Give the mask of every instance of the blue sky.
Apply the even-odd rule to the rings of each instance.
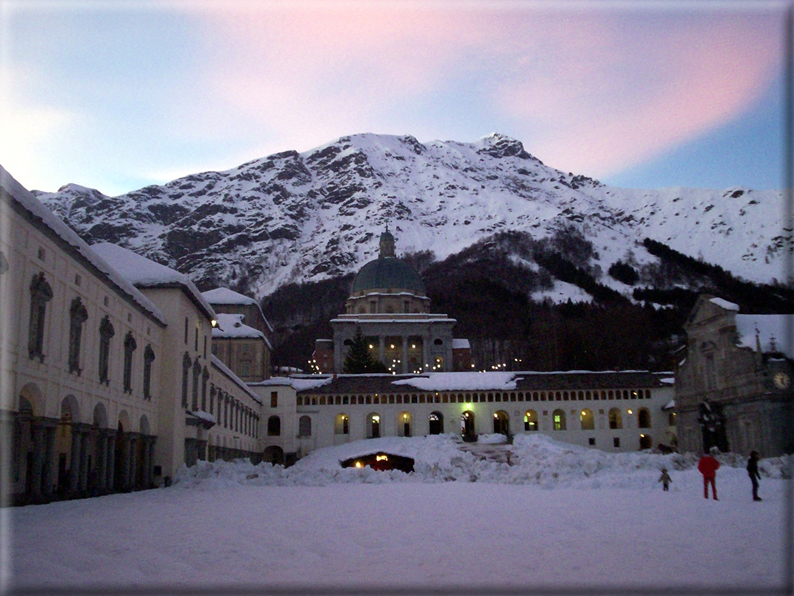
[[[0,163],[27,188],[52,191],[71,181],[113,195],[199,171],[228,169],[255,158],[290,149],[304,151],[353,133],[412,134],[424,143],[435,139],[470,142],[494,131],[522,140],[527,150],[549,165],[619,186],[652,188],[667,186],[777,188],[783,187],[783,81],[785,2],[660,2],[400,1],[290,2],[186,0],[86,1],[0,0],[0,127],[4,131]]]

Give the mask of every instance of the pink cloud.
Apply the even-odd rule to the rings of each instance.
[[[483,134],[493,131],[493,121],[515,123],[511,132],[546,163],[575,171],[605,175],[645,160],[736,117],[758,98],[780,66],[780,14],[694,14],[552,10],[548,5],[474,5],[358,3],[320,4],[270,5],[200,13],[212,54],[205,72],[207,94],[220,98],[228,110],[256,124],[294,148],[305,149],[345,134],[366,131],[412,133],[435,129],[431,122],[396,120],[390,114],[416,102],[449,101],[449,90],[472,88],[477,95],[460,95],[459,102],[468,102]]]

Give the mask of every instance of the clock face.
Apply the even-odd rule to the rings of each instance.
[[[788,374],[783,372],[779,372],[774,375],[773,381],[776,387],[780,389],[787,389],[791,384],[791,379]]]

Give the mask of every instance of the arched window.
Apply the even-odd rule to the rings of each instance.
[[[124,358],[123,381],[123,390],[128,393],[132,393],[132,365],[133,353],[137,347],[137,343],[133,336],[132,331],[128,331],[124,341]]]
[[[268,436],[280,436],[281,428],[281,424],[279,416],[269,416],[267,424],[267,432]]]
[[[193,376],[192,380],[193,384],[192,389],[192,410],[194,411],[198,409],[198,399],[199,383],[201,372],[201,366],[197,357],[193,364],[193,370],[192,368]]]
[[[435,411],[437,412],[432,412],[429,416],[429,434],[432,435],[443,434],[443,413]]]
[[[566,417],[565,412],[561,409],[554,410],[552,415],[553,419],[553,430],[557,431],[560,430],[567,430],[566,421]]]
[[[398,415],[398,436],[411,437],[411,423],[412,421],[410,413],[406,412],[403,412]]]
[[[190,369],[192,362],[189,355],[186,351],[183,356],[182,386],[182,404],[181,404],[183,408],[188,408],[188,390]]]
[[[312,432],[312,422],[310,417],[306,415],[299,417],[299,424],[298,437],[307,437],[311,436]]]
[[[155,359],[154,349],[148,343],[144,351],[143,383],[143,395],[145,399],[151,399],[151,379],[152,363]]]
[[[99,330],[100,334],[99,355],[99,367],[98,372],[100,383],[109,385],[109,358],[110,340],[115,334],[114,328],[107,315],[101,320]]]
[[[622,417],[621,410],[617,408],[611,408],[608,413],[609,421],[609,429],[622,429]]]
[[[651,420],[650,411],[646,408],[639,408],[638,415],[638,428],[651,428]]]
[[[583,430],[594,430],[594,415],[592,410],[588,408],[581,410],[580,416],[581,428]]]
[[[536,411],[532,409],[525,411],[524,422],[524,431],[535,431],[539,430],[538,421],[538,416]]]
[[[53,295],[52,289],[46,280],[43,271],[38,274],[33,276],[30,288],[31,298],[31,302],[29,326],[29,358],[38,358],[42,363],[44,360],[43,348],[44,340],[44,332],[46,309],[47,303],[52,299]]]
[[[378,438],[381,436],[380,429],[381,419],[380,415],[376,413],[368,414],[367,421],[367,438]]]
[[[338,414],[335,419],[335,429],[334,427],[335,434],[345,435],[349,435],[349,416],[345,414]]]
[[[501,410],[493,413],[493,433],[498,434],[509,435],[509,416],[505,411]]]
[[[82,326],[88,317],[87,311],[80,297],[75,297],[72,302],[70,309],[70,324],[69,347],[68,363],[70,373],[75,372],[81,376],[80,358],[82,331]]]
[[[202,371],[201,399],[201,410],[206,411],[207,386],[210,375],[208,370],[205,366]]]

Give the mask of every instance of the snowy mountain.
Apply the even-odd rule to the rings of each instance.
[[[90,243],[105,241],[117,243],[192,276],[199,286],[226,285],[239,287],[241,280],[257,296],[267,295],[287,282],[317,281],[354,271],[378,254],[377,237],[387,224],[396,237],[398,254],[430,250],[441,260],[498,231],[520,230],[542,239],[570,225],[578,229],[595,247],[592,265],[605,272],[619,259],[640,265],[657,260],[641,244],[648,237],[685,254],[717,265],[748,280],[765,283],[782,278],[784,238],[780,226],[783,204],[782,192],[730,188],[722,190],[679,188],[641,190],[610,187],[585,176],[557,171],[526,152],[521,142],[496,133],[472,143],[434,141],[424,144],[409,136],[362,134],[346,137],[306,152],[287,151],[258,159],[226,171],[200,173],[114,197],[70,183],[54,193],[33,192]],[[628,295],[630,288],[604,274],[602,282]]]

